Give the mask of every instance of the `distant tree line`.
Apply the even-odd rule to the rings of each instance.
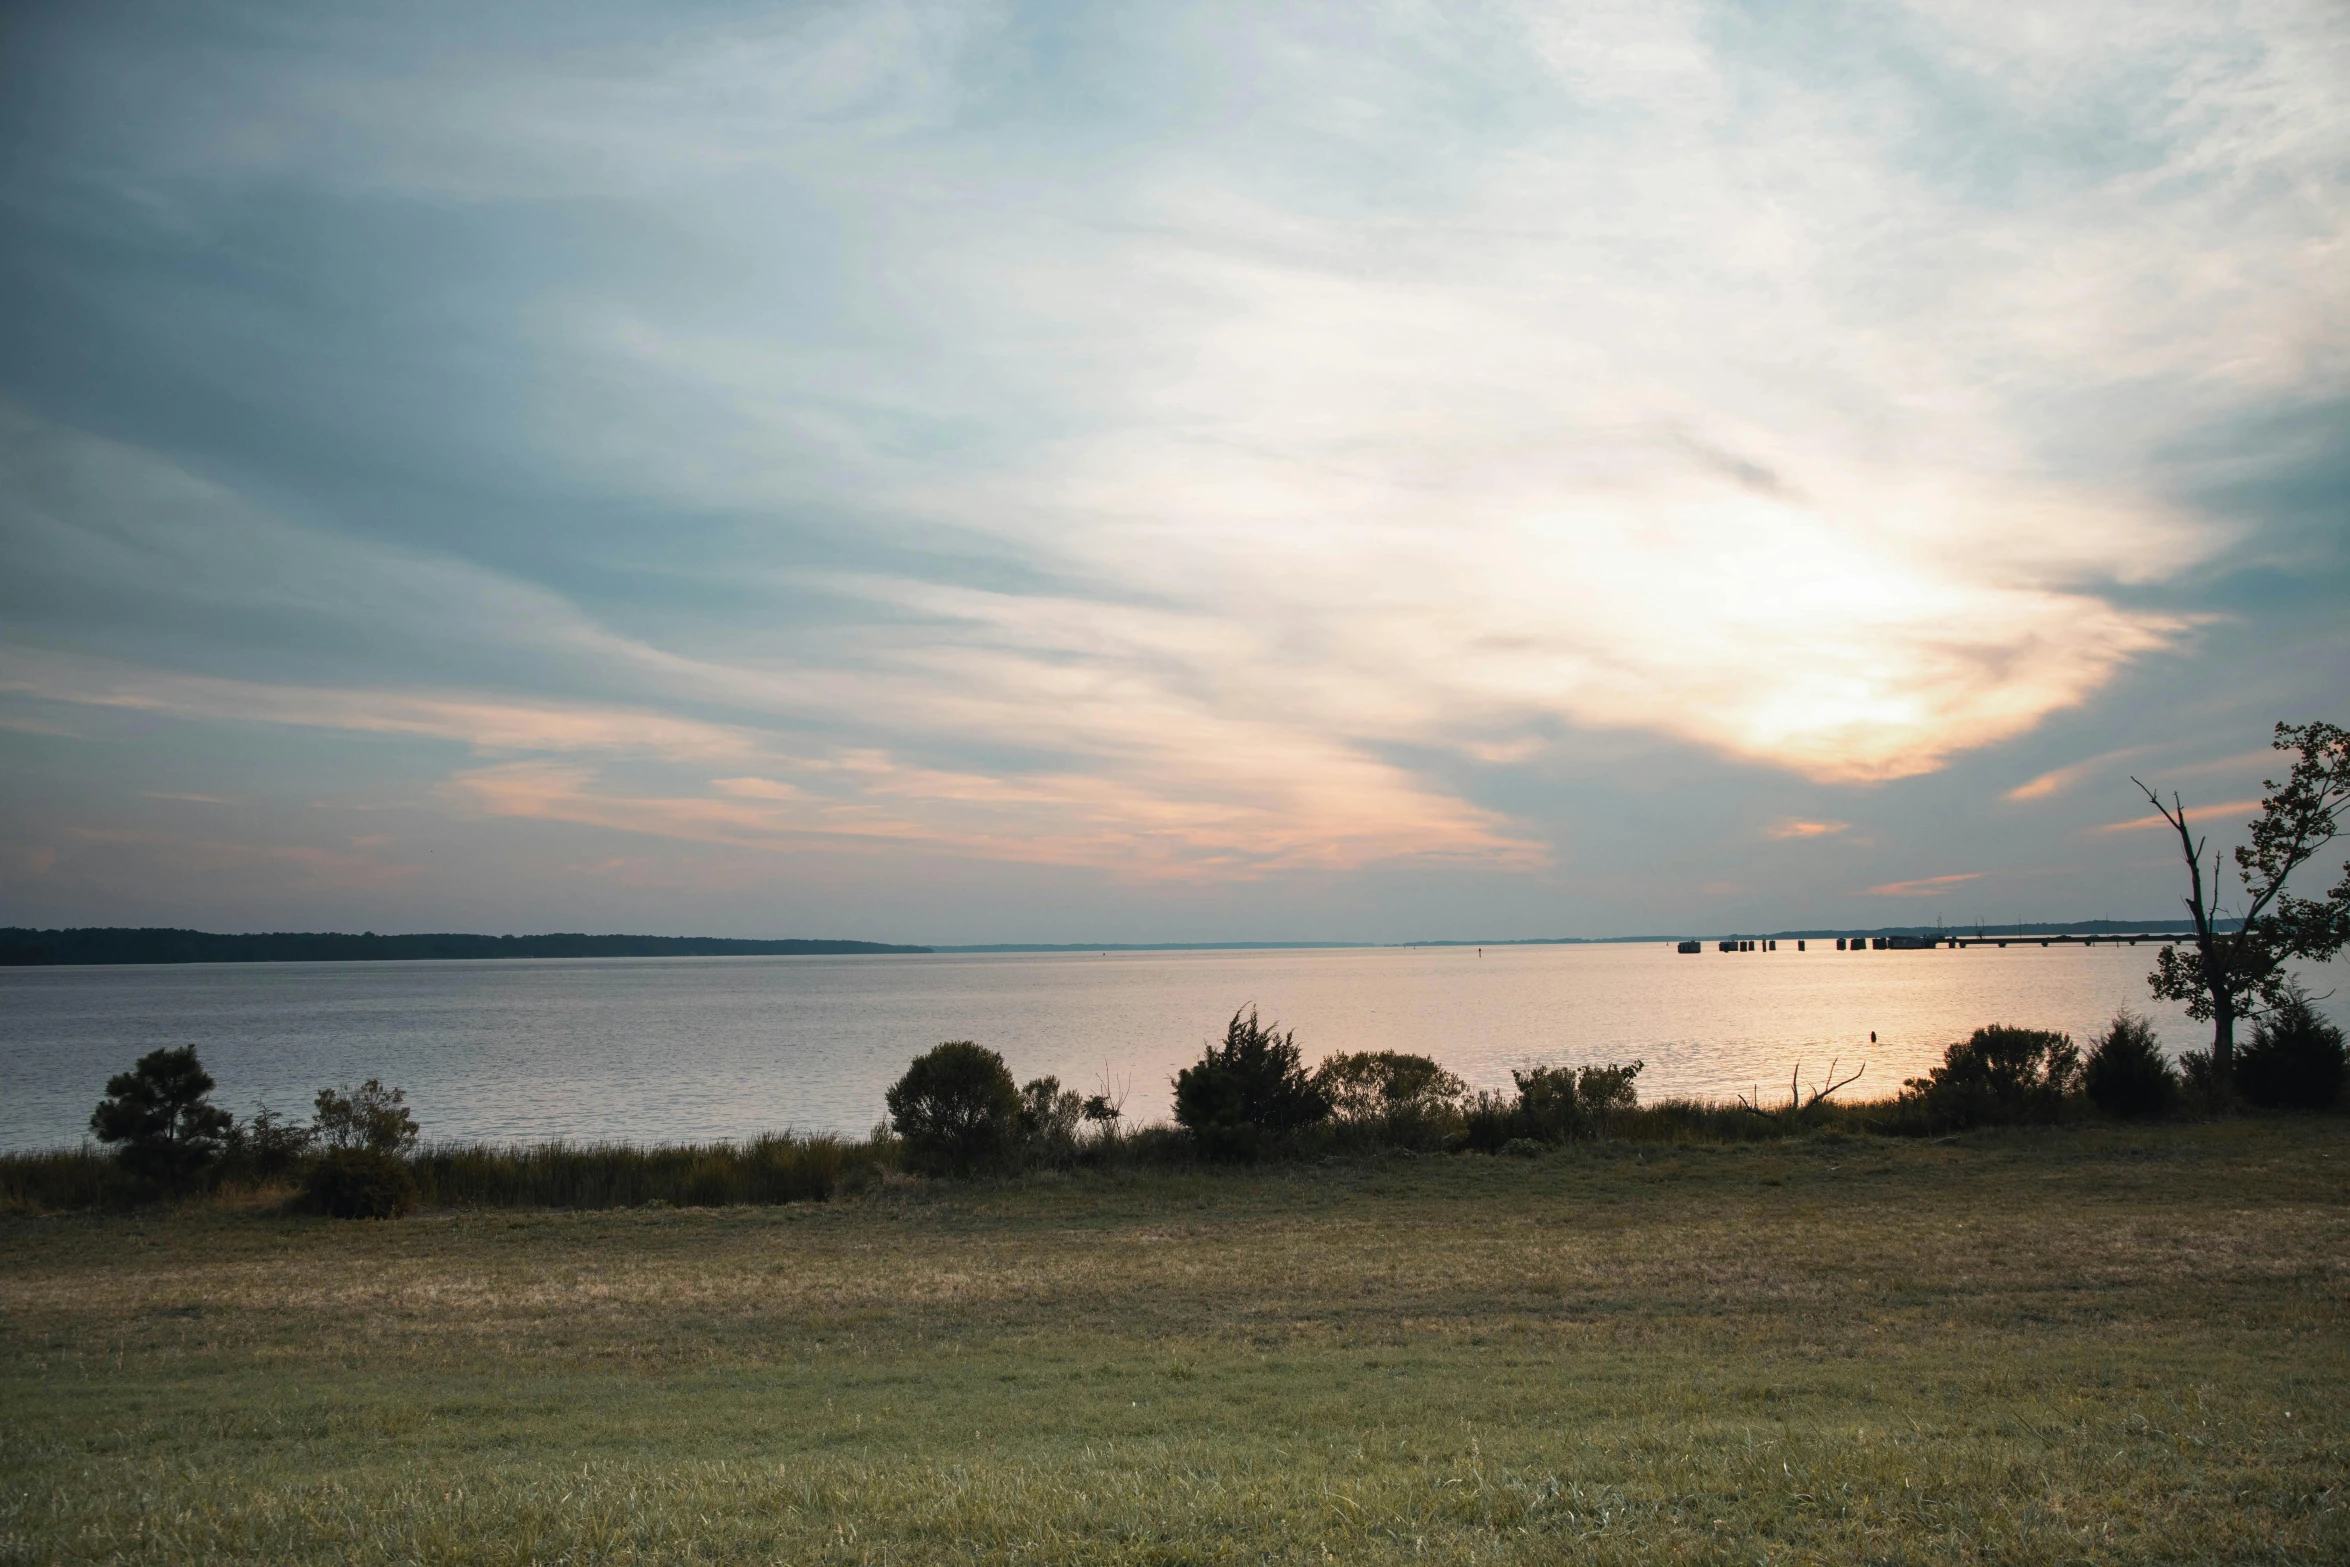
[[[500,936],[454,933],[395,935],[328,933],[221,934],[171,928],[75,928],[51,930],[0,927],[0,966],[443,960],[703,956],[809,956],[931,952],[931,948],[844,940],[766,940],[559,933],[524,936]]]

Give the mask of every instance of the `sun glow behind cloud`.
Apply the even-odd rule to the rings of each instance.
[[[1082,94],[1025,51],[1039,18],[952,4],[752,12],[686,29],[635,16],[639,48],[551,48],[535,33],[440,53],[370,22],[217,93],[170,101],[132,171],[205,222],[208,202],[260,189],[576,226],[517,266],[510,443],[558,487],[726,533],[703,553],[654,523],[580,576],[649,585],[600,605],[528,577],[530,550],[382,542],[111,443],[16,419],[12,526],[55,574],[237,622],[317,613],[268,645],[366,644],[326,673],[243,648],[239,673],[14,646],[0,672],[46,702],[412,737],[463,748],[434,797],[469,817],[570,822],[737,848],[897,847],[1188,880],[1417,861],[1540,868],[1553,847],[1477,793],[1480,772],[1530,765],[1595,729],[1661,735],[1729,761],[1841,787],[1912,777],[2033,729],[2199,629],[2153,593],[2229,547],[2230,531],[2179,504],[2165,452],[2244,406],[2346,380],[2341,32],[2320,12],[2140,8],[2025,29],[1954,6],[1883,12],[1872,40],[1787,39],[1729,8],[1664,4],[1324,17],[1289,8],[1168,11],[1065,39]],[[723,613],[651,603],[668,580],[725,587]],[[2060,795],[2087,763],[2018,786],[2014,802]],[[1826,838],[1844,824],[1800,817],[1769,836]],[[1967,877],[1873,887],[1908,897]],[[588,548],[551,526],[541,553]]]

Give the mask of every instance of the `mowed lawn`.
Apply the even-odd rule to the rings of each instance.
[[[730,1210],[444,1214],[359,1225],[228,1210],[0,1219],[0,1556],[11,1561],[663,1561],[2350,1561],[2350,1121],[2327,1119],[1995,1135],[1935,1143],[1823,1140],[1776,1148],[1584,1149],[1533,1160],[1429,1157],[1250,1171],[1045,1178],[995,1186],[907,1185],[827,1205]]]

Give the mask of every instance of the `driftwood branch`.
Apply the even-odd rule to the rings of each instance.
[[[1825,1085],[1813,1087],[1808,1097],[1804,1096],[1800,1083],[1801,1066],[1799,1061],[1791,1073],[1789,1102],[1784,1108],[1766,1108],[1760,1104],[1759,1088],[1751,1101],[1744,1095],[1737,1096],[1740,1107],[1752,1113],[1769,1118],[1794,1118],[1802,1116],[1826,1102],[1838,1091],[1858,1081],[1866,1072],[1865,1061],[1854,1073],[1840,1079],[1836,1077],[1841,1058],[1834,1058]]]

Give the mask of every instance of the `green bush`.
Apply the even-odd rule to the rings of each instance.
[[[331,1217],[349,1219],[393,1219],[412,1211],[418,1202],[418,1186],[406,1162],[396,1155],[367,1147],[333,1147],[316,1156],[306,1173],[302,1203],[309,1211]]]
[[[234,1117],[207,1100],[215,1081],[204,1071],[194,1047],[156,1050],[140,1058],[131,1071],[111,1077],[89,1123],[99,1142],[116,1145],[121,1166],[138,1182],[169,1192],[188,1189],[222,1154]]]
[[[1208,1159],[1257,1159],[1287,1135],[1326,1119],[1331,1107],[1304,1070],[1293,1036],[1261,1025],[1253,1009],[1245,1018],[1236,1011],[1221,1044],[1210,1043],[1199,1062],[1179,1072],[1174,1082],[1176,1119]]]
[[[252,1117],[230,1128],[222,1161],[223,1178],[257,1181],[275,1180],[296,1170],[316,1139],[315,1128],[306,1123],[292,1122],[262,1104]]]
[[[1968,1040],[1947,1048],[1944,1062],[1926,1077],[1906,1080],[1903,1107],[1920,1111],[1929,1126],[1960,1128],[2056,1118],[2080,1075],[2080,1053],[2067,1034],[1993,1024],[1976,1030]]]
[[[357,1089],[321,1090],[315,1101],[315,1138],[329,1149],[362,1148],[385,1154],[404,1154],[414,1148],[420,1132],[404,1102],[404,1090],[388,1088],[372,1077]]]
[[[2167,1113],[2178,1103],[2181,1087],[2179,1074],[2163,1054],[2149,1022],[2141,1016],[2125,1010],[2117,1014],[2104,1034],[2094,1039],[2082,1071],[2082,1083],[2089,1100],[2104,1112],[2123,1117],[2148,1117]]]
[[[2344,1032],[2316,1010],[2306,993],[2297,985],[2289,988],[2282,1001],[2256,1023],[2251,1041],[2236,1053],[2234,1064],[2237,1085],[2250,1103],[2263,1108],[2319,1109],[2334,1106],[2341,1094],[2345,1068]]]
[[[966,1175],[1007,1167],[1020,1151],[1022,1098],[1000,1054],[969,1041],[950,1041],[914,1059],[907,1073],[884,1095],[894,1129],[903,1141],[905,1167],[917,1173]]]
[[[1311,1084],[1329,1105],[1339,1130],[1384,1146],[1441,1148],[1460,1129],[1466,1085],[1427,1056],[1385,1051],[1335,1055],[1325,1058],[1312,1073]]]
[[[1019,1151],[1021,1162],[1032,1166],[1062,1168],[1075,1162],[1079,1154],[1077,1127],[1085,1115],[1087,1101],[1073,1091],[1063,1090],[1057,1077],[1048,1076],[1027,1082],[1020,1090],[1019,1127]]]

